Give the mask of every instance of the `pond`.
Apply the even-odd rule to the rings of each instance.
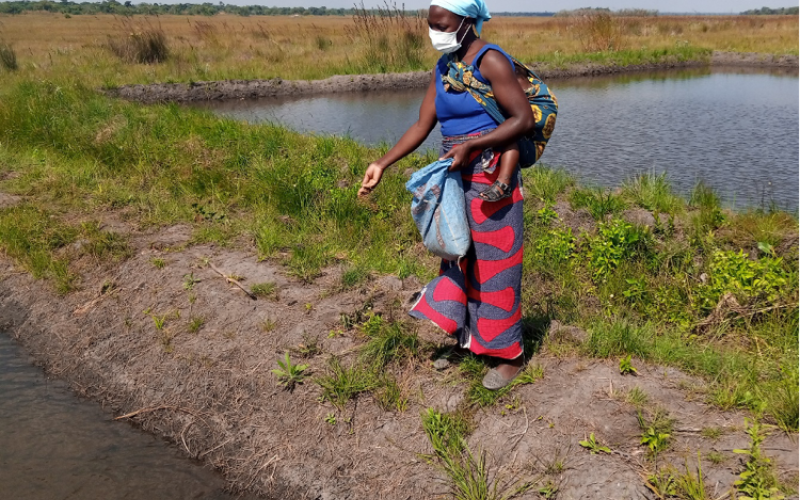
[[[795,213],[798,207],[798,75],[797,69],[763,70],[724,68],[699,68],[555,81],[550,84],[559,100],[558,124],[541,163],[566,169],[585,183],[613,187],[639,173],[665,173],[675,190],[685,195],[701,180],[715,189],[728,206],[735,208],[776,206]],[[312,97],[208,102],[197,105],[226,116],[253,122],[275,122],[303,132],[349,136],[367,144],[392,143],[415,121],[424,90],[354,93]],[[440,141],[438,126],[421,148],[437,148]]]
[[[7,335],[0,331],[0,451],[0,486],[2,497],[17,500],[66,499],[140,500],[163,499],[231,500],[244,497],[229,495],[223,490],[225,483],[221,476],[186,459],[164,441],[142,432],[123,422],[112,422],[111,415],[92,402],[80,400],[61,382],[48,379]]]

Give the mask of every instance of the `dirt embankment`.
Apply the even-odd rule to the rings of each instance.
[[[191,83],[167,83],[127,85],[105,91],[109,95],[143,103],[164,102],[186,102],[210,100],[245,99],[288,96],[317,95],[364,91],[422,88],[429,82],[430,73],[426,71],[417,72],[370,75],[354,75],[334,76],[320,81],[294,81],[278,79],[266,80],[240,80],[202,81]],[[593,76],[664,69],[715,66],[798,68],[798,56],[779,56],[766,54],[721,52],[713,52],[711,60],[667,61],[661,63],[623,66],[591,64],[578,64],[565,68],[554,68],[544,67],[539,69],[540,76],[547,80]]]
[[[420,413],[430,407],[449,412],[461,408],[466,388],[456,366],[436,373],[427,358],[391,369],[409,400],[406,411],[382,410],[370,395],[362,395],[340,410],[319,399],[321,388],[309,381],[290,393],[280,387],[271,372],[286,350],[292,350],[295,363],[308,363],[312,375],[325,374],[330,356],[338,356],[346,367],[363,339],[339,318],[368,306],[385,316],[404,315],[406,303],[420,284],[414,279],[376,278],[355,290],[343,291],[335,266],[312,284],[297,282],[272,262],[259,262],[251,245],[242,242],[235,250],[189,245],[191,229],[183,225],[152,232],[134,232],[123,222],[108,219],[106,229],[129,233],[136,255],[117,265],[99,265],[90,259],[80,263],[81,289],[62,298],[0,256],[0,327],[16,337],[50,373],[69,381],[77,392],[100,402],[146,431],[166,437],[186,454],[221,470],[234,490],[252,490],[274,499],[403,500],[444,498],[448,488],[441,474],[417,455],[432,452],[421,425]],[[748,446],[742,412],[723,412],[704,403],[697,391],[703,384],[675,370],[634,361],[639,377],[623,377],[613,362],[540,354],[531,362],[541,364],[545,378],[517,388],[497,406],[477,411],[470,446],[487,450],[490,471],[501,479],[530,478],[559,485],[558,499],[654,498],[642,479],[653,466],[642,444],[635,408],[625,400],[629,390],[639,386],[654,406],[664,407],[675,420],[672,446],[658,458],[683,470],[685,461],[693,468],[701,451],[703,476],[715,499],[731,488],[742,466],[731,450]],[[762,445],[784,478],[796,482],[798,451],[796,439],[776,432]],[[253,301],[214,272],[209,262],[228,275],[236,275],[245,285],[275,283],[274,296]],[[553,324],[547,343],[570,343],[585,340],[586,332]],[[613,452],[593,455],[577,444],[591,433]],[[447,342],[427,325],[419,324],[421,338],[431,342]],[[537,487],[520,498],[538,499]]]

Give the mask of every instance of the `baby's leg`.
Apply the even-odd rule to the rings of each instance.
[[[491,202],[498,201],[507,197],[512,193],[510,187],[512,177],[519,162],[520,155],[517,144],[513,143],[500,153],[499,163],[497,168],[498,172],[497,180],[490,186],[478,195],[484,200]]]

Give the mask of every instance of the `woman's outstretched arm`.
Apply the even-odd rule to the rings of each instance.
[[[433,70],[427,91],[420,107],[418,120],[413,124],[409,128],[395,145],[382,157],[368,166],[358,195],[363,196],[370,193],[379,183],[383,175],[383,171],[391,165],[417,149],[428,136],[435,126],[437,122],[435,107],[436,85],[435,72]]]
[[[496,99],[501,108],[505,111],[508,118],[493,131],[476,139],[468,141],[450,150],[443,158],[454,158],[450,170],[457,170],[467,165],[470,153],[477,150],[483,150],[489,148],[502,148],[516,141],[522,136],[532,130],[535,124],[528,100],[517,81],[514,73],[507,58],[497,51],[489,50],[480,61],[480,71],[491,84]]]

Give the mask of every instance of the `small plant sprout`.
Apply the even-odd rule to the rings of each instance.
[[[202,280],[195,278],[193,272],[185,275],[184,276],[183,288],[188,291],[194,290],[194,285]]]
[[[296,351],[300,356],[305,358],[313,356],[320,353],[319,342],[317,338],[311,335],[304,333],[302,337],[302,342],[298,346]]]
[[[698,450],[698,462],[695,475],[690,469],[687,461],[685,464],[686,473],[676,476],[675,493],[679,498],[685,498],[689,500],[704,500],[708,499],[705,489],[700,459],[700,453]],[[740,500],[747,497],[739,497]]]
[[[636,368],[632,366],[631,356],[630,354],[620,360],[619,366],[619,370],[622,375],[629,375],[627,374],[637,375],[638,373]]]
[[[202,317],[193,317],[189,323],[188,328],[191,333],[197,333],[204,324],[206,320]]]
[[[778,488],[778,483],[773,470],[772,461],[761,453],[760,446],[765,438],[765,433],[761,424],[755,419],[746,419],[747,433],[752,441],[748,449],[734,449],[732,452],[747,456],[747,461],[744,465],[745,469],[739,475],[740,479],[734,482],[734,486],[742,494],[738,499],[751,500],[780,500],[785,498]]]
[[[657,454],[667,448],[670,435],[671,434],[659,432],[651,426],[644,430],[641,440],[641,443],[647,446],[653,454]]]
[[[596,454],[600,452],[607,453],[611,453],[611,449],[599,443],[596,439],[594,433],[591,433],[588,439],[579,442],[580,446],[581,446],[589,450],[591,454]]]
[[[157,316],[153,314],[151,316],[157,331],[162,331],[164,328],[167,317],[167,315],[161,316]]]
[[[278,360],[279,369],[273,369],[272,371],[277,377],[280,384],[285,386],[287,390],[291,391],[298,383],[302,383],[305,376],[304,372],[308,369],[309,365],[305,364],[293,365],[291,361],[288,350],[285,354],[285,361]]]
[[[627,402],[635,406],[640,407],[648,402],[649,399],[648,396],[640,387],[637,386],[629,390],[625,398],[626,402]]]
[[[252,294],[258,297],[266,298],[270,298],[277,301],[277,287],[276,283],[272,282],[266,282],[264,283],[258,283],[254,284],[249,288]]]
[[[655,458],[661,452],[667,449],[669,445],[669,440],[673,427],[674,419],[670,418],[666,411],[657,407],[646,416],[641,407],[637,411],[637,420],[642,433],[640,444],[647,446],[651,455]]]
[[[329,413],[324,417],[325,422],[331,425],[336,425],[337,421],[337,419],[334,413]]]
[[[163,258],[156,257],[152,259],[151,260],[151,264],[158,269],[162,269],[164,268],[166,263],[165,262]]]

